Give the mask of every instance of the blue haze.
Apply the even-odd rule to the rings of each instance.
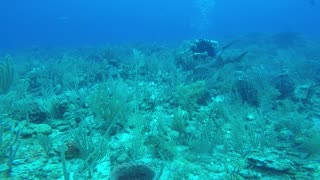
[[[195,6],[195,0],[85,0],[31,0],[25,1],[11,0],[1,0],[0,5],[0,48],[67,46],[76,46],[108,43],[113,42],[144,41],[173,41],[206,36],[212,38],[227,36],[235,36],[252,32],[261,32],[270,33],[288,31],[299,32],[318,36],[320,32],[320,4],[312,5],[306,0],[216,0],[215,6],[209,10],[205,16],[201,15],[201,7]],[[199,28],[204,21],[208,22],[203,30]]]

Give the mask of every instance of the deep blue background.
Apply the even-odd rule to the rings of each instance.
[[[199,9],[194,5],[196,0],[74,0],[30,0],[26,1],[18,0],[0,0],[0,48],[27,47],[64,46],[78,46],[94,44],[101,44],[113,42],[142,41],[172,41],[198,37],[199,33],[195,27],[201,23],[199,20],[200,14]],[[211,14],[208,15],[208,20],[210,24],[207,35],[211,38],[234,35],[238,35],[253,32],[275,32],[290,31],[299,32],[316,35],[320,35],[320,3],[315,6],[311,5],[307,0],[216,0],[216,4]]]

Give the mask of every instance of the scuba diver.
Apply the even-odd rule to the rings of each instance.
[[[210,62],[197,65],[195,68],[197,69],[202,68],[207,69],[223,67],[225,64],[234,63],[241,61],[247,54],[248,52],[246,51],[232,57],[224,58],[222,57],[222,53],[236,42],[234,41],[233,41],[229,43],[224,46],[220,46],[219,42],[218,41],[203,39],[198,39],[191,44],[188,51],[192,51],[193,59],[197,60],[202,58],[206,58],[208,57],[212,59]]]

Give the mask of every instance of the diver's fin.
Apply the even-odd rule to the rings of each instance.
[[[225,45],[221,47],[222,51],[223,51],[228,48],[232,46],[236,41],[237,40],[234,40]]]
[[[225,65],[227,63],[233,63],[240,62],[248,53],[248,51],[246,51],[242,53],[235,57],[229,59],[225,61]]]

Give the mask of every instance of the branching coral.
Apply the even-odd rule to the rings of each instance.
[[[89,97],[88,102],[89,106],[93,113],[105,121],[108,125],[110,127],[116,122],[124,125],[126,122],[130,113],[130,107],[131,94],[128,87],[126,83],[120,80],[116,81],[117,80],[111,81],[100,84]]]
[[[8,92],[9,89],[13,81],[14,75],[14,70],[11,59],[12,59],[11,56],[6,56],[4,62],[0,63],[0,94]]]

